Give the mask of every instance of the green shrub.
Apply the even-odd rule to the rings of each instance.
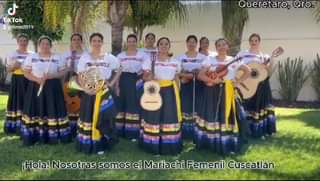
[[[320,58],[318,54],[317,53],[317,57],[316,59],[313,63],[311,78],[312,76],[312,86],[314,89],[317,95],[319,101],[320,99]]]
[[[6,78],[7,74],[7,70],[4,62],[2,58],[0,56],[0,85],[4,85],[5,83]]]
[[[292,60],[288,57],[286,61],[282,62],[280,61],[278,64],[278,79],[280,83],[280,88],[279,92],[282,98],[290,103],[293,103],[297,98],[299,94],[299,93],[307,79],[308,79],[309,75],[307,66],[303,65],[303,59],[300,57]]]

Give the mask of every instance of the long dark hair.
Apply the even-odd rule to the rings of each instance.
[[[81,34],[79,33],[73,33],[70,38],[71,42],[73,38],[73,37],[78,36],[80,39],[82,43],[83,39],[83,38]]]
[[[39,37],[38,41],[38,45],[40,45],[41,41],[45,39],[49,41],[49,44],[51,48],[52,46],[52,39],[48,36],[43,35]]]
[[[201,50],[201,42],[205,40],[206,40],[210,43],[208,38],[204,36],[200,38],[199,43],[199,48],[198,52],[202,51]]]
[[[221,41],[225,41],[228,46],[229,46],[229,41],[227,39],[223,38],[220,38],[216,40],[215,43],[215,47],[217,47],[217,44]]]
[[[255,33],[251,34],[249,37],[249,41],[254,37],[258,38],[259,42],[261,42],[261,38],[259,34]]]
[[[103,35],[100,33],[92,33],[90,36],[89,40],[91,43],[92,39],[96,36],[99,37],[102,41],[102,43],[104,38]]]
[[[157,43],[157,47],[159,47],[160,41],[165,39],[166,40],[167,40],[169,44],[169,48],[171,48],[171,43],[168,37],[162,37],[158,39]],[[173,56],[173,53],[169,53],[168,51],[168,56],[171,57]]]

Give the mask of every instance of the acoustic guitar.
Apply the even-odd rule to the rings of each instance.
[[[72,75],[75,73],[71,72],[68,72],[63,86],[63,90],[65,101],[66,106],[68,113],[73,113],[75,114],[79,112],[80,110],[80,101],[79,92],[77,91],[73,91],[70,89],[69,88],[69,81],[73,80]],[[71,60],[71,66],[73,69],[74,71],[74,62],[76,58],[76,52],[74,51],[72,51]]]
[[[151,59],[152,67],[151,65],[152,73],[152,80],[144,83],[144,91],[142,96],[140,100],[140,105],[141,103],[142,108],[148,111],[156,111],[160,109],[162,105],[162,99],[160,95],[160,86],[158,82],[154,80],[154,73],[155,65],[156,57],[155,59],[156,53],[154,52],[152,52]]]
[[[282,47],[277,47],[272,53],[271,57],[263,63],[261,64],[257,62],[253,61],[252,63],[247,64],[247,65],[251,70],[250,75],[247,79],[240,83],[238,87],[237,87],[240,91],[242,98],[247,99],[248,99],[255,95],[259,83],[265,80],[269,75],[268,71],[265,66],[266,65],[270,62],[271,58],[274,58],[280,56],[284,51]],[[240,78],[244,72],[240,70],[236,72],[236,78]]]

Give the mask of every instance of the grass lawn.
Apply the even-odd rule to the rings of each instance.
[[[103,155],[86,155],[76,152],[74,143],[53,145],[37,145],[29,147],[23,147],[17,136],[6,136],[3,132],[3,122],[7,98],[6,94],[0,94],[0,153],[1,157],[0,164],[0,179],[320,179],[320,109],[293,109],[277,108],[276,112],[278,120],[277,125],[278,133],[271,137],[266,138],[266,140],[250,140],[248,145],[244,146],[240,154],[224,157],[214,154],[204,150],[198,151],[194,149],[194,145],[190,142],[184,142],[184,150],[179,156],[155,156],[146,153],[139,149],[136,143],[121,139],[120,143],[110,152],[108,152]],[[222,169],[218,170],[145,170],[60,170],[56,169],[42,170],[22,170],[22,164],[24,160],[43,161],[53,160],[70,161],[87,161],[96,162],[152,160],[160,160],[173,161],[177,159],[182,160],[209,161],[229,160],[244,161],[252,161],[265,160],[275,163],[275,168],[267,170]]]

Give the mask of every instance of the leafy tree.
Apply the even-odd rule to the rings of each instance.
[[[238,1],[228,1],[224,0],[222,1],[221,2],[222,24],[222,28],[225,38],[229,40],[230,44],[230,55],[235,56],[240,49],[243,31],[245,25],[249,18],[248,10],[245,8],[240,8],[238,4]]]
[[[53,40],[61,40],[61,39],[63,35],[63,27],[59,25],[54,28],[55,29],[50,29],[44,24],[43,20],[44,8],[43,10],[44,2],[45,1],[37,0],[30,1],[20,0],[10,0],[6,2],[6,10],[11,7],[12,7],[15,2],[18,7],[17,11],[16,9],[16,14],[12,16],[9,15],[6,17],[11,18],[22,18],[23,22],[11,22],[8,24],[15,26],[30,25],[34,27],[30,29],[25,29],[13,28],[12,27],[11,32],[15,38],[19,33],[24,33],[28,35],[33,43],[36,51],[37,49],[37,42],[38,38],[42,35],[46,35],[48,36]]]
[[[187,19],[186,7],[178,0],[165,1],[157,0],[146,0],[142,1],[138,0],[130,0],[130,5],[127,17],[126,18],[125,25],[131,28],[138,37],[139,42],[142,38],[143,32],[146,27],[150,26],[159,25],[163,25],[172,17],[177,18],[181,23]]]

